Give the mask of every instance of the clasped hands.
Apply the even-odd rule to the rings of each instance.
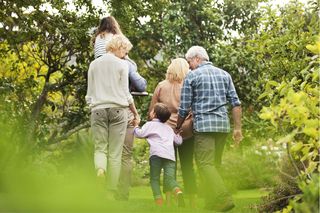
[[[140,121],[140,117],[137,113],[137,115],[135,115],[133,119],[129,122],[130,124],[131,125],[135,127],[139,126],[141,119]]]

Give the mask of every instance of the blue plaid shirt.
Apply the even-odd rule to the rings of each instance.
[[[228,114],[227,103],[229,102],[233,107],[238,106],[241,104],[232,81],[230,74],[223,70],[213,66],[211,62],[204,62],[194,70],[189,72],[185,79],[181,92],[181,97],[179,111],[179,115],[182,117],[186,117],[191,107],[191,109],[193,114],[194,130],[198,132],[230,132],[230,124]]]

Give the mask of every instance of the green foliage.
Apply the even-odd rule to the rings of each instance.
[[[56,149],[50,150],[51,146],[46,149],[24,149],[29,147],[23,141],[24,137],[20,137],[8,133],[0,135],[0,212],[92,212],[181,212],[182,209],[175,206],[159,208],[155,206],[150,185],[144,186],[132,187],[130,193],[130,200],[126,202],[120,201],[115,201],[112,197],[108,195],[104,187],[103,183],[98,183],[95,175],[92,161],[93,153],[93,143],[90,141],[89,132],[80,132],[77,136],[73,136],[66,140],[58,144],[53,144],[62,148],[58,150]],[[262,194],[256,190],[250,191],[241,191],[236,194],[235,199],[236,207],[233,212],[246,212],[250,211],[249,204],[256,203]],[[140,155],[134,155],[145,161],[148,157],[147,143],[143,140],[137,140],[135,144],[147,145],[139,151]],[[2,131],[13,128],[1,120],[0,125]],[[202,209],[203,205],[203,201],[199,199],[197,203],[199,207],[196,212],[208,212]],[[148,169],[148,162],[142,162],[140,168],[135,164],[135,168]],[[195,212],[188,206],[183,208],[183,212]],[[145,179],[140,176],[135,176],[140,185]],[[146,185],[147,181],[142,183]]]
[[[292,165],[288,157],[285,156],[280,159],[279,171],[278,175],[275,176],[276,180],[276,184],[270,190],[269,194],[263,197],[262,198],[262,203],[258,205],[259,212],[274,212],[279,211],[286,208],[289,204],[289,200],[296,196],[300,196],[301,192],[298,186],[297,181],[297,173],[295,169]],[[298,164],[299,168],[303,168],[302,164]]]
[[[319,190],[320,184],[319,186],[320,181],[319,174],[312,174],[312,179],[308,181],[308,183],[304,182],[300,182],[299,187],[302,191],[303,194],[294,199],[290,201],[290,205],[293,210],[298,213],[306,213],[319,212]]]
[[[149,170],[150,172],[149,165],[149,145],[145,139],[135,139],[134,143],[133,166],[132,185],[135,186],[148,185],[149,183]]]
[[[272,81],[280,81],[284,79],[288,80],[294,77],[301,78],[300,72],[303,68],[307,67],[310,60],[311,53],[305,48],[307,44],[314,40],[314,37],[319,34],[319,18],[312,5],[303,5],[296,1],[292,1],[281,8],[273,8],[269,6],[265,6],[259,10],[260,14],[259,25],[255,31],[247,31],[242,37],[233,39],[230,44],[220,44],[216,50],[213,58],[215,63],[231,73],[241,100],[244,106],[248,106],[252,105],[255,111],[259,111],[263,105],[270,104],[267,99],[258,99],[264,89],[265,85]]]
[[[280,83],[274,82],[270,82],[267,84],[265,93],[261,95],[268,94],[273,103],[273,104],[268,107],[264,107],[260,116],[262,119],[269,120],[274,126],[277,132],[282,136],[278,141],[279,144],[284,144],[291,148],[289,151],[293,154],[295,159],[306,163],[306,169],[302,171],[302,176],[308,176],[318,169],[318,151],[320,147],[318,142],[319,140],[319,122],[318,120],[320,116],[318,108],[319,106],[319,75],[320,71],[319,67],[320,61],[318,56],[309,59],[310,61],[308,66],[301,71],[302,79],[293,78],[288,82],[285,80]]]
[[[30,134],[25,140],[31,143],[45,141],[51,143],[57,138],[62,138],[75,128],[87,120],[87,113],[84,97],[86,89],[86,73],[88,65],[92,57],[92,50],[89,44],[90,37],[89,31],[98,21],[98,11],[92,7],[91,1],[73,1],[78,9],[84,9],[85,13],[81,14],[68,9],[68,3],[61,1],[36,1],[28,2],[16,0],[17,1],[4,1],[1,5],[1,26],[0,30],[1,44],[0,56],[1,66],[0,87],[5,89],[5,102],[14,102],[11,112],[16,116],[23,115]]]
[[[270,143],[263,147],[261,142],[254,141],[255,145],[244,147],[240,147],[233,148],[228,150],[224,153],[222,162],[221,171],[223,178],[229,189],[234,191],[246,189],[263,188],[269,188],[275,184],[275,177],[277,173],[277,165],[279,161],[279,156],[282,151],[277,149]]]
[[[118,1],[108,1],[112,14],[118,19],[125,33],[133,43],[134,47],[131,55],[137,62],[141,72],[148,80],[148,91],[152,92],[158,82],[164,79],[164,74],[171,59],[178,57],[183,57],[187,50],[193,45],[201,45],[206,48],[211,59],[215,64],[229,71],[236,80],[235,82],[241,97],[245,94],[250,94],[247,90],[242,92],[242,82],[238,81],[237,75],[242,75],[242,80],[246,78],[237,65],[237,53],[241,47],[237,50],[232,46],[224,48],[228,42],[233,41],[232,32],[241,34],[256,29],[259,24],[258,20],[261,14],[257,9],[259,1],[252,0],[238,1],[224,1],[222,2],[210,0],[189,1],[155,1],[151,0],[147,1],[138,0],[132,1]],[[235,55],[231,57],[228,53],[230,50]]]
[[[279,137],[277,144],[286,146],[290,161],[300,181],[300,186],[303,186],[310,181],[312,175],[319,172],[319,150],[320,146],[319,141],[319,119],[320,115],[319,106],[319,74],[320,72],[319,63],[320,65],[319,54],[312,57],[306,57],[304,60],[308,62],[307,66],[301,68],[298,77],[293,77],[289,75],[283,78],[282,82],[269,81],[265,88],[265,92],[259,98],[269,98],[270,106],[263,108],[260,115],[261,118],[270,121],[274,127],[274,131]],[[305,193],[310,193],[307,188],[300,187],[303,191],[306,202],[300,206],[306,206],[306,209],[312,209],[314,205],[308,196],[313,196]],[[289,198],[299,199],[298,193],[290,194],[284,198],[286,206],[289,202]],[[308,45],[308,49],[314,50],[312,52],[319,53],[317,40],[315,45]],[[290,212],[293,206],[289,206],[282,212]],[[297,189],[297,183],[292,187]],[[300,164],[303,166],[296,166]]]
[[[289,154],[288,169],[281,169],[279,184],[270,195],[265,208],[267,212],[280,210],[288,206],[284,211],[308,209],[313,210],[316,197],[314,189],[318,183],[311,178],[319,169],[319,50],[320,43],[316,37],[319,33],[319,6],[317,1],[312,0],[305,6],[293,0],[282,8],[272,8],[269,4],[259,9],[259,4],[265,0],[247,0],[231,1],[200,0],[194,1],[144,0],[104,0],[111,12],[117,19],[124,32],[135,46],[129,55],[138,63],[139,72],[148,79],[148,91],[151,93],[159,81],[164,79],[166,69],[172,58],[183,57],[187,49],[193,45],[201,45],[206,48],[213,63],[229,72],[233,78],[245,112],[243,128],[245,137],[241,154],[227,152],[224,161],[226,177],[230,186],[234,188],[248,188],[272,185],[277,159],[273,147],[286,145]],[[0,149],[0,190],[15,192],[10,194],[13,204],[18,204],[16,210],[32,209],[30,205],[42,203],[38,210],[55,205],[48,200],[57,199],[64,206],[74,195],[80,202],[82,207],[92,210],[104,210],[109,208],[95,201],[87,205],[81,202],[89,197],[84,192],[102,196],[91,183],[93,177],[72,172],[83,169],[85,174],[92,169],[92,143],[89,137],[89,132],[80,130],[87,127],[88,113],[84,99],[86,88],[86,73],[88,65],[93,58],[92,49],[89,44],[91,29],[97,25],[101,11],[94,8],[90,0],[73,0],[77,11],[70,10],[66,1],[42,1],[4,0],[0,6],[0,112]],[[134,184],[145,184],[148,176],[148,144],[143,140],[136,140],[134,155]],[[140,113],[145,120],[151,96],[135,98]],[[69,191],[55,190],[63,185],[70,185]],[[71,192],[80,185],[85,187],[78,194]],[[39,195],[29,199],[24,199],[27,193]],[[41,145],[35,149],[25,142]],[[45,194],[57,193],[41,201]],[[264,120],[257,119],[257,113],[264,106],[259,116]],[[267,150],[261,149],[262,143],[267,146]],[[301,193],[289,204],[289,198],[292,198]],[[296,176],[299,171],[299,188]],[[20,184],[21,176],[27,178]],[[31,190],[28,186],[40,186]],[[14,173],[18,167],[19,174]],[[48,174],[57,176],[51,178]],[[74,133],[79,133],[70,137]]]

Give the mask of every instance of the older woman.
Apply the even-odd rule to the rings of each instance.
[[[116,193],[115,198],[118,200],[129,200],[129,190],[131,182],[132,165],[133,145],[134,140],[132,123],[129,122],[127,128],[126,135],[124,140],[122,156],[122,163],[119,182],[118,189],[119,187],[118,193]],[[94,55],[96,59],[102,56],[108,52],[105,47],[110,41],[114,35],[122,34],[120,27],[116,19],[112,16],[108,16],[101,19],[99,26],[97,30],[92,39],[92,41],[94,48]],[[126,55],[123,60],[128,64],[129,68],[129,88],[130,92],[143,92],[146,90],[147,82],[138,72],[136,63],[132,60]],[[129,111],[128,117],[129,121],[134,117],[132,115]]]
[[[178,109],[180,102],[180,97],[183,81],[189,70],[189,66],[186,60],[182,58],[177,58],[172,61],[167,70],[166,79],[158,84],[154,92],[151,103],[149,109],[149,116],[151,111],[156,103],[164,103],[169,109],[171,113],[171,118],[166,122],[174,129],[175,129],[178,116]],[[183,144],[176,149],[178,153],[181,167],[185,193],[190,196],[190,203],[193,208],[195,204],[195,195],[197,190],[195,177],[193,165],[193,152],[194,148],[193,135],[192,118],[191,113],[186,119],[182,128]],[[168,191],[166,192],[168,200],[170,200]]]
[[[86,100],[91,110],[91,125],[92,133],[95,145],[94,161],[98,177],[104,177],[106,172],[108,176],[107,181],[108,189],[114,191],[117,189],[121,165],[121,157],[128,120],[128,107],[133,114],[133,123],[138,124],[140,119],[134,104],[133,99],[129,91],[128,74],[128,64],[123,59],[131,49],[132,45],[128,39],[122,35],[114,35],[108,43],[106,47],[107,53],[91,62],[88,73],[88,84]]]

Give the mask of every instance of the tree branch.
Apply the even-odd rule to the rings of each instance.
[[[266,206],[277,202],[282,200],[289,199],[295,197],[299,195],[301,195],[301,193],[297,194],[291,195],[283,197],[282,197],[278,199],[273,200],[270,202],[266,203],[263,205],[261,206]]]
[[[54,138],[52,138],[49,142],[48,140],[48,145],[50,145],[55,144],[67,139],[68,138],[75,133],[83,129],[89,128],[90,126],[89,122],[84,122],[86,123],[83,123],[74,128],[66,133],[58,137]]]
[[[285,176],[293,180],[296,180],[297,178],[292,176],[289,174],[288,174],[285,172],[279,169],[278,171]]]
[[[290,152],[290,147],[289,143],[286,143],[287,155],[288,153],[290,163],[291,163],[297,173],[298,178],[300,179],[300,171],[298,167],[295,163],[293,158]]]

